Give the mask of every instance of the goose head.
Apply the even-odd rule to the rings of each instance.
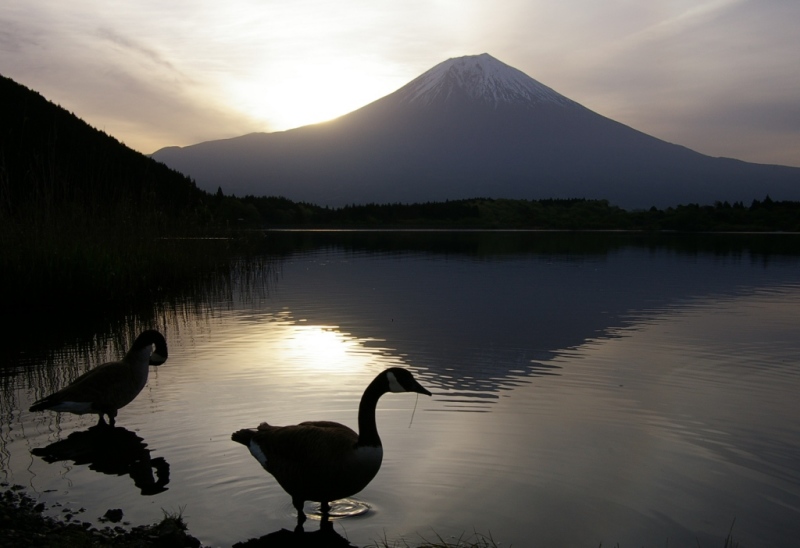
[[[385,379],[385,391],[394,393],[413,392],[430,396],[433,394],[419,384],[413,376],[408,370],[398,367],[394,367],[384,371],[380,378]]]
[[[150,352],[149,357],[149,365],[156,366],[163,364],[168,359],[168,352],[166,340],[162,334],[155,330],[146,330],[140,334],[134,342],[128,354],[138,354],[141,352]],[[153,350],[153,345],[156,348]]]

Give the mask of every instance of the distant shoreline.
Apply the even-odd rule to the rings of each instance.
[[[445,230],[568,231],[767,233],[800,233],[800,202],[771,200],[768,195],[764,200],[753,200],[750,204],[721,202],[710,205],[689,204],[666,208],[628,211],[611,204],[606,200],[572,199],[550,199],[534,200],[478,198],[452,201],[404,204],[376,204],[352,205],[334,209],[290,200],[280,197],[218,196],[219,209],[228,212],[227,223],[230,228],[262,228],[272,230],[407,230],[426,231]]]

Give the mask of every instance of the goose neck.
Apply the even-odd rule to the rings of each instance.
[[[142,385],[148,378],[150,357],[152,353],[152,346],[147,346],[139,349],[131,349],[123,359],[123,363],[126,363],[134,375],[141,382],[143,378]]]
[[[375,379],[367,388],[362,396],[360,403],[358,416],[359,434],[358,445],[380,447],[381,441],[377,431],[376,416],[376,409],[379,398],[386,392],[379,379]]]

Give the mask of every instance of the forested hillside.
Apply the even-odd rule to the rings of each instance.
[[[99,221],[155,223],[162,229],[186,226],[202,220],[203,200],[207,195],[185,176],[129,148],[103,132],[91,127],[74,115],[47,100],[37,93],[0,75],[0,215],[17,219],[31,217],[43,222],[67,214],[77,218],[84,216]]]
[[[274,197],[225,195],[221,188],[213,195],[198,189],[193,180],[128,147],[22,85],[0,75],[0,273],[0,299],[9,304],[51,299],[95,302],[130,299],[186,284],[225,263],[241,236],[263,228],[391,228],[696,231],[800,231],[800,203],[756,200],[749,204],[720,202],[706,206],[690,204],[662,210],[625,211],[606,200],[568,199],[519,200],[484,198],[412,204],[355,204],[336,209]],[[223,235],[228,238],[201,241],[202,237]]]
[[[208,267],[213,260],[200,263],[204,256],[189,249],[188,245],[178,246],[168,237],[206,234],[214,225],[209,205],[211,197],[183,175],[131,149],[33,91],[5,77],[0,77],[0,270],[2,277],[0,296],[6,305],[81,301],[87,306],[139,298],[159,288],[175,287]]]

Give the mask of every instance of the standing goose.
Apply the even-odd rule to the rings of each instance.
[[[109,416],[109,425],[114,426],[118,410],[133,401],[146,384],[150,365],[161,365],[166,361],[168,354],[166,341],[162,334],[154,330],[148,330],[141,333],[134,342],[132,347],[121,361],[108,362],[88,371],[60,390],[37,401],[30,407],[30,411],[50,410],[80,414],[92,413],[100,415],[98,424],[105,424],[104,415]]]
[[[431,396],[430,392],[421,386],[407,369],[390,368],[377,375],[362,394],[358,415],[358,433],[340,423],[325,421],[312,421],[289,426],[272,426],[264,422],[255,429],[242,429],[232,434],[232,440],[245,445],[266,471],[273,475],[280,485],[292,498],[292,503],[298,513],[298,526],[306,520],[303,508],[305,500],[320,502],[324,519],[328,516],[331,501],[349,497],[364,489],[377,473],[381,465],[383,452],[376,424],[375,412],[379,397],[388,392],[414,392]]]

